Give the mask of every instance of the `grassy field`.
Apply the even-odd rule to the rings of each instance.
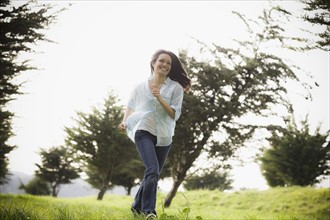
[[[178,193],[174,199],[170,208],[163,209],[161,201],[165,198],[165,194],[158,194],[157,211],[160,219],[196,219],[225,220],[243,219],[246,220],[263,220],[270,219],[311,220],[315,219],[324,220],[330,220],[330,188],[324,189],[320,189],[301,187],[292,187],[290,188],[276,188],[265,191],[255,191],[249,190],[230,193],[225,193],[217,191],[190,191],[183,193]],[[134,219],[130,211],[130,205],[133,198],[128,196],[110,195],[106,195],[102,201],[97,201],[96,197],[67,198],[69,199],[46,197],[40,197],[28,195],[5,195],[3,193],[0,197],[0,220],[25,219],[34,220],[47,219],[61,219],[65,220],[76,219],[84,219],[88,220],[93,219]]]

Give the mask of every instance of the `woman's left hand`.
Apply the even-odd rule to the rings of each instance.
[[[119,131],[124,132],[125,131],[127,126],[125,126],[127,125],[123,122],[119,124],[118,127]]]

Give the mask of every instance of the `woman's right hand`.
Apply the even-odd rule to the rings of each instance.
[[[124,132],[125,131],[127,126],[125,126],[127,125],[123,122],[119,124],[118,127],[119,131]]]

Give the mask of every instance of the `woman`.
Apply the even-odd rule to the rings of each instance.
[[[158,50],[152,57],[150,64],[151,70],[151,77],[145,82],[138,84],[132,92],[128,102],[122,123],[117,127],[122,131],[126,130],[127,134],[135,144],[140,157],[145,167],[144,178],[132,204],[132,210],[135,215],[140,214],[144,214],[149,219],[158,217],[155,210],[156,202],[156,197],[158,180],[169,151],[174,133],[176,121],[180,118],[183,96],[183,92],[189,90],[191,86],[191,82],[182,66],[180,61],[174,53],[164,50]]]

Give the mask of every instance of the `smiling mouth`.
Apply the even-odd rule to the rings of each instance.
[[[168,71],[168,68],[163,67],[159,68],[164,71]]]

